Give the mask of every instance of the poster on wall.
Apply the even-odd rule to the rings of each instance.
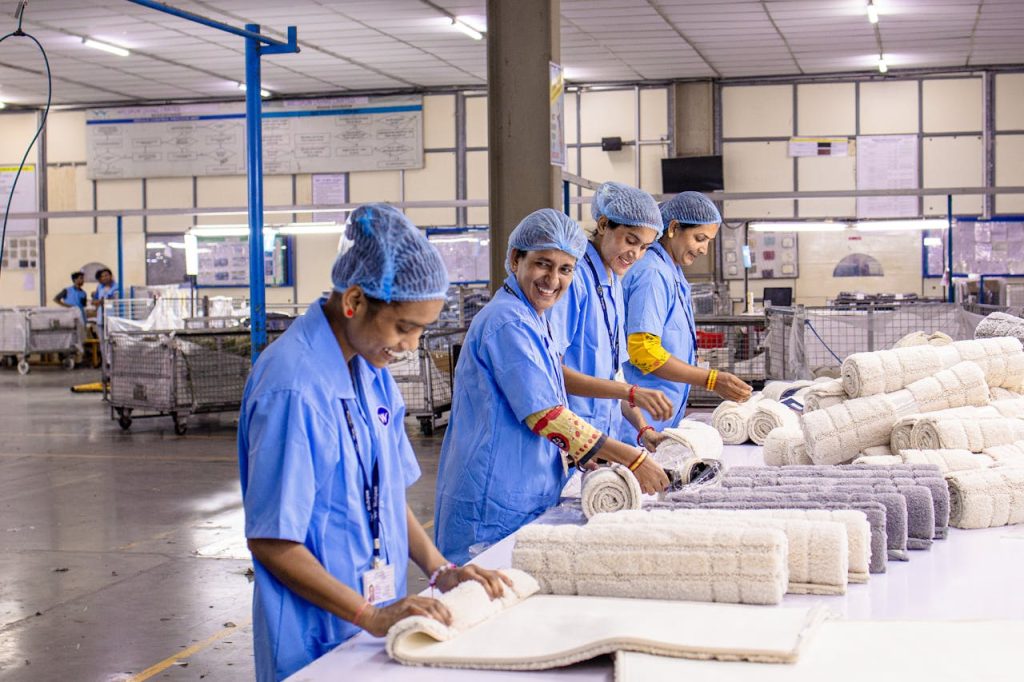
[[[10,219],[7,225],[2,266],[3,269],[37,269],[39,261],[39,221],[35,219]],[[18,180],[10,207],[10,213],[31,213],[38,212],[38,202],[37,179],[34,165],[25,165]],[[18,170],[18,164],[9,166],[0,166],[0,215],[7,211],[7,206]]]
[[[918,189],[918,139],[916,135],[857,136],[856,186],[858,190]],[[915,196],[857,197],[857,217],[862,218],[886,218],[915,217],[919,215],[919,199]]]
[[[567,152],[565,136],[564,116],[564,75],[562,66],[549,61],[550,123],[550,164],[565,168]]]
[[[247,237],[210,237],[198,236],[199,273],[196,281],[199,286],[244,287],[249,286],[249,249]],[[288,266],[288,240],[283,235],[275,235],[272,241],[267,234],[265,238],[264,261],[266,286],[284,286],[290,284]]]
[[[787,279],[799,277],[798,254],[798,238],[796,232],[750,232],[744,240],[744,229],[742,225],[734,228],[725,225],[720,235],[722,247],[723,275],[726,280],[744,280],[744,269],[749,279]]]
[[[1024,275],[1024,220],[973,220],[957,219],[953,227],[953,272],[957,274],[996,275]],[[946,230],[930,230],[924,238],[925,258],[927,269],[925,275],[931,277],[944,275],[947,265],[945,259]]]
[[[312,202],[315,207],[326,209],[347,203],[346,175],[339,173],[334,174],[312,174]],[[349,212],[343,209],[336,212],[320,211],[312,214],[313,222],[344,223]]]
[[[348,97],[324,99],[271,101],[263,103],[263,165],[265,174],[326,173],[384,170],[414,169],[423,168],[423,101],[421,95],[398,95],[382,97]],[[244,102],[234,102],[88,109],[86,116],[88,178],[100,179],[222,175],[240,175],[246,173],[246,134]]]
[[[789,157],[844,157],[853,155],[852,145],[849,138],[823,138],[795,137],[789,139],[788,152]]]

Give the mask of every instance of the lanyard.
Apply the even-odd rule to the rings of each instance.
[[[544,320],[547,327],[547,330],[549,342],[553,341],[553,334],[551,329],[550,322],[546,316],[541,316]],[[519,298],[518,294],[507,284],[507,283],[503,284],[503,289],[508,293],[517,298]]]
[[[584,257],[594,277],[595,286],[604,317],[606,328],[608,334],[613,356],[614,372],[618,373],[620,361],[620,342],[617,314],[614,328],[609,317],[608,305],[603,290],[603,286],[600,280],[597,270],[588,252]]]
[[[359,444],[352,415],[346,401],[342,399],[342,404],[351,438],[353,442],[363,481],[363,501],[368,514],[373,542],[373,553],[374,567],[378,567],[383,563],[381,557],[380,526],[380,486],[379,459],[375,457],[370,475],[368,477],[359,452]]]
[[[559,368],[558,373],[561,374],[561,365],[560,360],[556,357],[551,348],[554,343],[550,321],[546,315],[541,315],[545,322],[547,329],[547,350],[548,354],[554,361],[555,366]],[[506,282],[502,285],[504,291],[521,301],[523,300]],[[564,382],[564,377],[559,382],[560,390],[564,401],[568,401],[565,395]]]

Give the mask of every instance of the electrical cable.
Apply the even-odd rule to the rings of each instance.
[[[23,31],[22,26],[27,1],[19,4],[16,14],[18,19],[18,28],[0,38],[0,43],[11,37],[24,37],[30,39],[38,48],[42,55],[46,70],[48,89],[46,105],[35,134],[26,149],[12,183],[5,210],[2,225],[0,229],[0,272],[2,272],[4,250],[5,252],[7,226],[16,187],[27,160],[29,154],[42,132],[50,109],[52,98],[52,77],[48,57],[41,43],[32,35]]]

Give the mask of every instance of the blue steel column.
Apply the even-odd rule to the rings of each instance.
[[[955,293],[953,283],[953,200],[953,195],[947,195],[947,245],[948,249],[947,258],[948,278],[947,301],[954,302],[955,298]]]
[[[260,41],[247,36],[245,54],[247,162],[250,270],[249,274],[251,355],[253,364],[267,344],[263,234],[263,215],[262,146]],[[261,26],[247,23],[246,30],[258,34]]]
[[[117,296],[119,300],[123,298],[123,280],[124,276],[123,253],[123,217],[119,215],[117,217],[117,274],[116,278],[117,284]]]

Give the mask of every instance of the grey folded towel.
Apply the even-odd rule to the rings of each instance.
[[[975,329],[975,339],[1012,336],[1024,342],[1024,319],[1000,312],[993,312],[983,319]]]
[[[682,492],[669,494],[664,501],[645,503],[644,508],[762,509],[852,509],[864,512],[869,522],[871,532],[870,573],[886,573],[888,539],[886,506],[877,500],[867,501],[853,500],[851,496],[835,493],[824,495],[812,493],[786,494],[764,490],[727,490],[719,488],[711,490]]]

